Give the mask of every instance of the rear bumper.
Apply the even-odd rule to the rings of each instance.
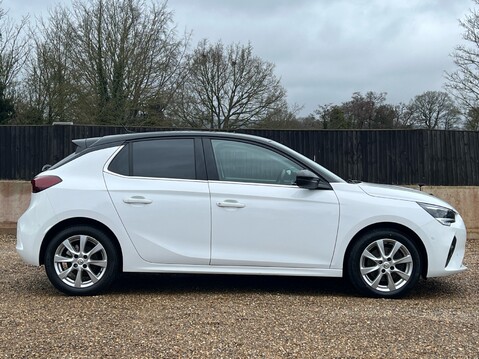
[[[38,266],[40,265],[40,250],[43,239],[48,229],[48,224],[55,215],[49,201],[45,193],[32,194],[31,201],[29,207],[17,222],[17,238],[16,249],[21,258],[28,264]],[[42,196],[46,197],[39,200]]]

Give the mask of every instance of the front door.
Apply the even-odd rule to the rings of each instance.
[[[293,184],[295,180],[295,173],[304,167],[286,156],[273,150],[254,144],[238,141],[212,139],[211,142],[218,174],[218,181],[210,181],[210,187],[212,206],[212,248],[211,265],[244,266],[291,267],[329,268],[335,245],[339,218],[339,206],[337,198],[333,190],[314,190],[302,189]]]

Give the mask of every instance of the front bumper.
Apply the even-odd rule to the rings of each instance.
[[[445,226],[440,224],[432,223],[430,228],[426,229],[425,232],[430,233],[428,246],[427,250],[428,254],[428,266],[427,277],[437,277],[446,276],[461,272],[467,269],[463,263],[467,234],[465,225],[460,215],[456,215],[456,222],[449,226]]]

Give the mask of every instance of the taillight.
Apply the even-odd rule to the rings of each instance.
[[[42,177],[37,177],[31,180],[32,188],[32,193],[37,193],[49,188],[63,181],[62,180],[61,178],[57,176],[40,176]]]

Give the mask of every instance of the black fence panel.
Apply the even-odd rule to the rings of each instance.
[[[425,169],[425,164],[428,160],[428,155],[424,150],[424,141],[434,141],[436,137],[426,137],[427,133],[438,133],[442,131],[408,130],[328,130],[306,131],[260,130],[249,130],[244,132],[270,138],[291,147],[317,162],[346,179],[355,179],[364,181],[393,184],[413,184],[424,183],[431,184],[457,185],[460,181],[446,183],[441,176],[432,178]],[[464,133],[455,131],[456,136]],[[474,180],[479,183],[479,177]],[[474,184],[472,180],[469,184]],[[464,181],[463,185],[467,185]]]
[[[269,138],[292,148],[317,162],[345,179],[354,179],[371,182],[394,184],[415,184],[461,186],[479,185],[479,131],[399,130],[260,130],[248,129],[240,132]],[[98,137],[113,134],[162,130],[175,130],[149,127],[124,128],[120,127],[76,125],[55,125],[53,126],[0,126],[0,179],[17,180],[28,180],[35,176],[41,169],[44,164],[53,164],[74,151],[73,138]]]

